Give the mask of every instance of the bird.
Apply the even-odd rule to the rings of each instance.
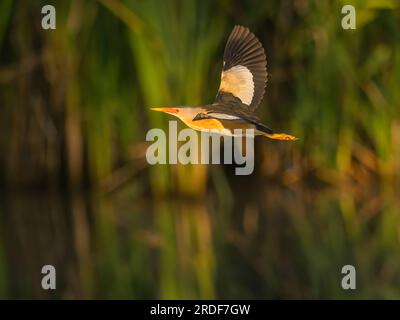
[[[254,135],[260,135],[273,139],[295,141],[297,137],[284,133],[277,133],[272,129],[261,122],[260,118],[254,113],[264,96],[267,80],[267,61],[263,46],[257,38],[246,26],[235,25],[227,41],[224,52],[220,84],[214,103],[198,106],[157,107],[150,110],[161,112],[175,116],[185,123],[188,127],[200,131],[218,131],[222,134],[236,136],[238,131],[244,136],[247,129],[253,129]]]

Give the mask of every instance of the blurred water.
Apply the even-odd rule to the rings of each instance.
[[[3,195],[0,208],[0,298],[114,298],[132,299],[157,298],[400,298],[399,202],[393,189],[378,186],[373,190],[365,189],[357,193],[339,188],[320,191],[265,185],[254,190],[250,188],[234,190],[220,201],[212,194],[201,200],[168,198],[164,199],[149,199],[139,195],[133,185],[109,195],[83,194],[55,194],[32,192]],[[346,264],[353,264],[357,271],[357,290],[351,292],[341,289],[341,267]],[[41,288],[41,267],[46,264],[55,265],[57,272],[57,290],[47,292]]]

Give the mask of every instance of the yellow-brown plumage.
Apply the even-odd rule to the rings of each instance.
[[[195,107],[180,107],[152,108],[152,110],[159,111],[173,115],[181,120],[188,126],[193,129],[202,131],[209,130],[222,130],[222,134],[234,135],[234,129],[254,129],[255,135],[262,135],[272,139],[285,140],[297,140],[297,138],[291,135],[283,133],[276,133],[271,129],[263,124],[261,122],[254,112],[264,95],[267,78],[266,59],[263,47],[256,37],[247,28],[240,26],[235,26],[227,42],[224,54],[223,69],[221,75],[221,83],[214,103],[207,105]]]

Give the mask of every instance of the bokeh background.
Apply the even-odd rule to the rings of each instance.
[[[129,0],[43,1],[1,0],[0,5],[0,298],[110,299],[177,298],[307,298],[311,299],[400,298],[400,9],[398,1],[359,0],[345,1],[290,0],[275,1]],[[145,134],[151,128],[166,128],[170,117],[148,110],[152,106],[193,105],[212,102],[218,88],[224,45],[235,23],[249,27],[264,45],[268,61],[269,79],[265,97],[257,113],[273,129],[297,135],[301,140],[292,143],[256,138],[255,172],[250,176],[234,176],[234,166],[212,165],[171,165],[149,166],[145,158],[146,147]],[[41,267],[50,263],[57,268],[57,291],[41,290]],[[357,272],[357,290],[347,292],[341,288],[341,267],[347,264],[355,265]],[[45,31],[41,27],[41,7],[50,3],[56,7],[57,29]],[[357,14],[357,30],[344,30],[341,26],[343,4],[354,4]]]

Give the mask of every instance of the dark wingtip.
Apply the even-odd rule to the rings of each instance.
[[[274,134],[274,130],[270,128],[265,125],[260,123],[261,124],[256,124],[256,129],[265,133],[270,134]]]
[[[201,120],[206,118],[206,115],[202,113],[198,113],[192,120],[192,121],[196,121]]]

